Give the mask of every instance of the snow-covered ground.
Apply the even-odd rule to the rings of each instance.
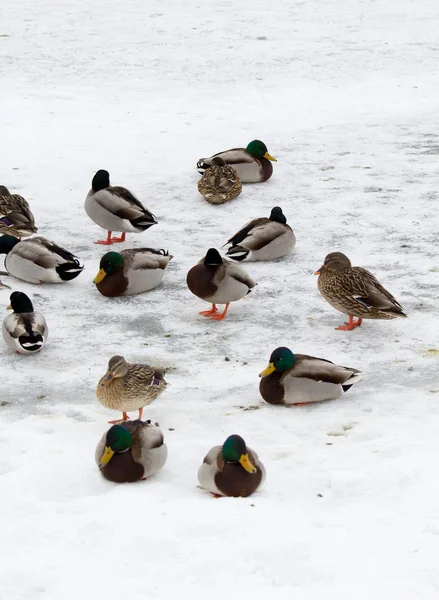
[[[87,267],[75,281],[59,286],[34,286],[3,277],[13,288],[29,294],[50,325],[50,338],[44,351],[36,357],[17,356],[1,348],[0,453],[0,599],[20,600],[222,598],[227,594],[251,598],[430,600],[439,595],[439,494],[438,259],[437,232],[439,130],[438,13],[437,0],[328,0],[195,3],[172,0],[3,0],[0,21],[0,182],[29,200],[41,233],[82,257]],[[94,389],[111,355],[118,353],[133,361],[169,366],[169,388],[145,413],[163,427],[170,457],[163,471],[144,483],[116,486],[102,479],[94,462],[94,447],[114,414],[99,405]],[[156,215],[160,223],[142,235],[130,234],[124,248],[150,245],[167,248],[174,256],[161,287],[149,293],[125,299],[105,299],[91,283],[105,249],[91,243],[106,234],[88,219],[82,207],[93,175],[99,168],[109,169],[113,183],[130,187]],[[268,215],[274,205],[281,205],[297,235],[297,249],[289,259],[245,266],[259,283],[247,300],[232,305],[225,322],[213,322],[197,315],[208,306],[190,294],[185,285],[186,272],[210,246],[220,247],[249,218]],[[290,409],[265,404],[258,395],[259,376],[272,350],[280,344],[364,370],[365,378],[338,401]],[[353,333],[334,330],[344,319],[318,296],[314,273],[328,252],[343,250],[355,263],[371,270],[406,308],[408,320],[367,321]],[[230,147],[243,146],[258,137],[278,159],[270,182],[246,187],[236,201],[215,208],[197,194],[196,159]],[[249,499],[215,499],[197,487],[197,469],[208,448],[239,432],[259,454],[267,469],[266,486]],[[0,290],[0,304],[9,304],[9,290]]]

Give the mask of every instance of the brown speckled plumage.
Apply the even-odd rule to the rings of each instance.
[[[10,194],[9,190],[4,186],[0,186],[0,233],[14,236],[20,238],[30,236],[39,230],[35,225],[35,220],[28,203],[22,196],[15,194]]]
[[[214,158],[211,166],[207,169],[198,183],[198,189],[200,193],[209,203],[217,205],[227,202],[240,195],[242,189],[242,185],[235,169],[227,164],[220,158]]]
[[[138,410],[152,403],[163,392],[167,385],[164,378],[165,370],[163,369],[142,364],[132,364],[128,363],[121,357],[112,357],[109,362],[109,368],[106,375],[100,379],[97,388],[97,396],[102,405],[108,408],[125,412]],[[112,362],[115,363],[115,359],[123,359],[118,362],[124,366],[122,368],[118,374],[112,367]],[[111,381],[105,379],[111,377]]]
[[[337,310],[348,315],[364,319],[393,319],[397,317],[406,317],[401,306],[396,300],[379,282],[369,271],[360,267],[352,267],[349,259],[342,253],[334,252],[327,256],[324,263],[317,273],[319,274],[318,283],[318,289],[323,298]]]

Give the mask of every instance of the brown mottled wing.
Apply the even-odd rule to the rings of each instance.
[[[223,260],[223,262],[227,275],[242,283],[246,285],[251,289],[257,285],[257,284],[244,269],[232,262],[233,261]]]
[[[305,378],[335,384],[342,384],[354,374],[360,371],[340,366],[339,366],[327,360],[305,355],[295,354],[296,361],[291,370],[287,371],[280,381],[283,381],[286,377]]]
[[[2,195],[0,198],[0,217],[7,217],[15,226],[29,229],[36,232],[35,222],[34,217],[31,211],[28,203],[24,198],[16,194],[11,195]]]
[[[383,287],[372,273],[361,267],[354,267],[352,270],[352,276],[350,280],[351,284],[351,292],[355,299],[368,307],[368,306],[383,310],[392,309],[402,313],[402,307],[390,293]]]

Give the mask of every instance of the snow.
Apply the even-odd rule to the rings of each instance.
[[[47,346],[37,357],[17,356],[2,346],[0,509],[2,525],[0,597],[18,600],[93,598],[224,598],[225,594],[272,598],[429,600],[438,596],[439,522],[437,464],[439,437],[437,313],[439,263],[437,249],[437,157],[439,153],[437,46],[438,11],[436,1],[361,0],[191,3],[174,0],[94,0],[25,0],[3,2],[0,26],[1,128],[1,183],[28,199],[42,234],[75,252],[87,265],[81,276],[68,284],[35,286],[7,277],[2,281],[30,295],[51,329]],[[167,390],[146,412],[164,431],[170,457],[163,471],[144,483],[117,486],[102,479],[94,462],[94,448],[114,414],[97,403],[95,387],[113,353],[130,360],[170,367]],[[160,287],[140,296],[117,299],[102,298],[92,282],[105,249],[91,243],[106,234],[89,220],[82,207],[93,175],[100,167],[109,170],[113,183],[131,188],[160,221],[143,235],[129,234],[123,248],[148,246],[165,247],[174,255]],[[219,247],[250,218],[267,216],[274,205],[281,205],[297,236],[294,255],[274,263],[254,263],[244,266],[259,283],[247,300],[232,304],[225,322],[213,322],[197,315],[208,306],[190,294],[185,285],[186,272],[212,246]],[[292,409],[265,404],[258,394],[259,376],[273,349],[282,345],[363,370],[365,377],[340,400]],[[354,332],[335,331],[344,318],[318,296],[314,274],[328,252],[339,250],[375,274],[403,305],[409,319],[366,321]],[[197,192],[196,159],[231,147],[244,146],[255,137],[263,140],[277,160],[269,183],[245,187],[239,199],[219,207],[208,205]],[[248,499],[215,499],[197,487],[197,469],[207,451],[233,433],[240,433],[265,463],[268,479],[261,490]],[[9,290],[0,290],[3,307],[9,303]]]

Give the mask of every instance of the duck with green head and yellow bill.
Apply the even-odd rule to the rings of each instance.
[[[327,360],[307,355],[295,354],[287,347],[279,347],[273,351],[270,357],[268,366],[260,374],[261,379],[259,388],[262,398],[270,404],[293,405],[301,405],[338,398],[349,389],[355,383],[361,379],[362,373],[358,370],[337,365]]]
[[[202,175],[212,164],[212,160],[217,157],[221,158],[226,164],[234,168],[241,183],[254,183],[267,181],[272,176],[273,170],[272,162],[278,160],[269,153],[266,144],[259,140],[253,140],[248,144],[246,148],[235,148],[221,152],[209,157],[199,159],[197,165],[197,169]]]
[[[247,497],[254,493],[262,484],[265,479],[265,469],[255,451],[246,446],[244,439],[240,436],[235,434],[228,437],[222,446],[214,446],[208,453],[198,471],[198,477],[200,485],[215,496]]]
[[[107,479],[116,483],[122,483],[133,482],[145,479],[157,472],[165,465],[168,453],[162,432],[159,428],[158,423],[152,424],[150,420],[144,422],[140,420],[128,421],[122,425],[113,425],[101,438],[96,448],[95,455],[95,461],[102,475]]]
[[[360,326],[363,319],[371,319],[388,320],[400,317],[407,317],[399,303],[380,283],[374,275],[362,267],[352,267],[351,262],[347,256],[340,252],[332,252],[326,256],[323,265],[314,273],[318,276],[318,289],[322,297],[337,310],[348,315],[349,321],[335,329],[348,331]]]
[[[166,268],[173,257],[164,249],[141,248],[124,250],[120,253],[113,251],[107,253],[101,258],[99,270],[94,280],[95,285],[101,294],[108,297],[128,296],[152,290],[160,284],[163,279]]]

